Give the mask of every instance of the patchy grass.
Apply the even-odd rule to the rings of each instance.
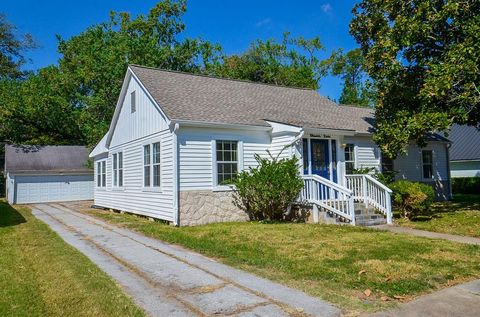
[[[181,245],[236,267],[301,290],[335,303],[350,313],[377,310],[394,306],[400,300],[408,300],[418,295],[472,279],[480,277],[480,246],[463,245],[441,240],[435,240],[368,229],[348,226],[296,224],[223,223],[194,227],[177,228],[132,215],[96,210],[84,210],[89,214],[162,240]],[[364,295],[367,289],[372,292],[370,296]]]
[[[113,281],[87,258],[75,249],[67,244],[44,224],[31,215],[30,210],[26,207],[12,208],[6,203],[0,200],[0,316],[144,316],[143,311],[134,305],[131,299],[125,295]]]
[[[410,221],[403,219],[396,220],[395,223],[399,225],[416,229],[466,236],[480,237],[480,195],[456,195],[452,201],[434,203],[430,212],[426,215],[422,215]]]

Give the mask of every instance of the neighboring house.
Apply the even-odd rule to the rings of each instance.
[[[449,134],[449,138],[452,142],[452,145],[450,149],[450,161],[451,177],[455,178],[460,177],[480,177],[480,130],[473,126],[459,125],[454,125]]]
[[[5,145],[5,161],[6,195],[9,203],[14,204],[83,200],[93,199],[94,183],[93,169],[87,167],[88,155],[88,149],[82,146],[39,146]]]
[[[440,137],[432,140],[424,150],[411,145],[407,155],[392,162],[382,162],[381,152],[372,140],[373,111],[369,109],[341,106],[321,96],[314,90],[291,88],[234,80],[216,78],[135,66],[129,66],[109,131],[89,156],[95,160],[95,204],[100,207],[110,208],[162,219],[178,225],[191,225],[222,221],[239,221],[247,219],[247,215],[232,203],[232,189],[225,185],[238,171],[257,166],[255,155],[267,156],[267,149],[275,156],[288,157],[295,155],[300,158],[300,172],[305,175],[305,187],[301,197],[354,223],[353,200],[364,201],[389,213],[388,190],[369,176],[345,176],[355,168],[372,167],[380,171],[382,163],[401,171],[399,177],[412,178],[435,185],[439,196],[449,196],[447,153],[448,140]]]

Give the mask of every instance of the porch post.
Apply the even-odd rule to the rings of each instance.
[[[368,208],[368,195],[367,180],[365,176],[362,176],[362,182],[364,202],[366,208]]]
[[[319,213],[318,206],[315,204],[313,204],[312,211],[313,215],[313,219],[314,223],[319,223]]]

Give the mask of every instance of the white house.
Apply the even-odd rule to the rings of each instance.
[[[381,171],[382,165],[399,171],[398,177],[427,182],[435,186],[439,196],[449,196],[448,140],[435,135],[424,150],[411,145],[406,156],[391,162],[382,159],[382,155],[372,140],[373,113],[371,109],[341,106],[321,96],[314,90],[291,88],[234,80],[216,78],[135,66],[129,66],[109,131],[90,155],[95,163],[95,205],[129,212],[170,221],[177,225],[191,225],[222,221],[238,221],[247,219],[247,215],[232,203],[232,189],[222,184],[241,170],[256,166],[255,154],[267,155],[267,149],[274,155],[286,157],[297,155],[300,159],[305,182],[302,198],[355,224],[353,201],[362,201],[385,213],[389,213],[389,190],[369,176],[357,175],[346,176],[355,168],[372,167]]]
[[[450,160],[451,176],[454,178],[480,177],[480,130],[473,126],[459,125],[454,125],[449,134],[449,138],[452,142],[452,145],[450,149]]]
[[[92,169],[87,166],[89,150],[83,146],[42,146],[20,145],[5,145],[5,154],[6,197],[10,204],[18,204],[48,202],[83,200],[89,200],[93,198],[94,189],[93,182],[94,175]]]

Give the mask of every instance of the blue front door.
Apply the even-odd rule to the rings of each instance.
[[[312,174],[318,175],[327,179],[330,179],[330,160],[328,140],[315,139],[311,139],[310,143],[311,147],[310,149],[311,153],[311,170]]]

